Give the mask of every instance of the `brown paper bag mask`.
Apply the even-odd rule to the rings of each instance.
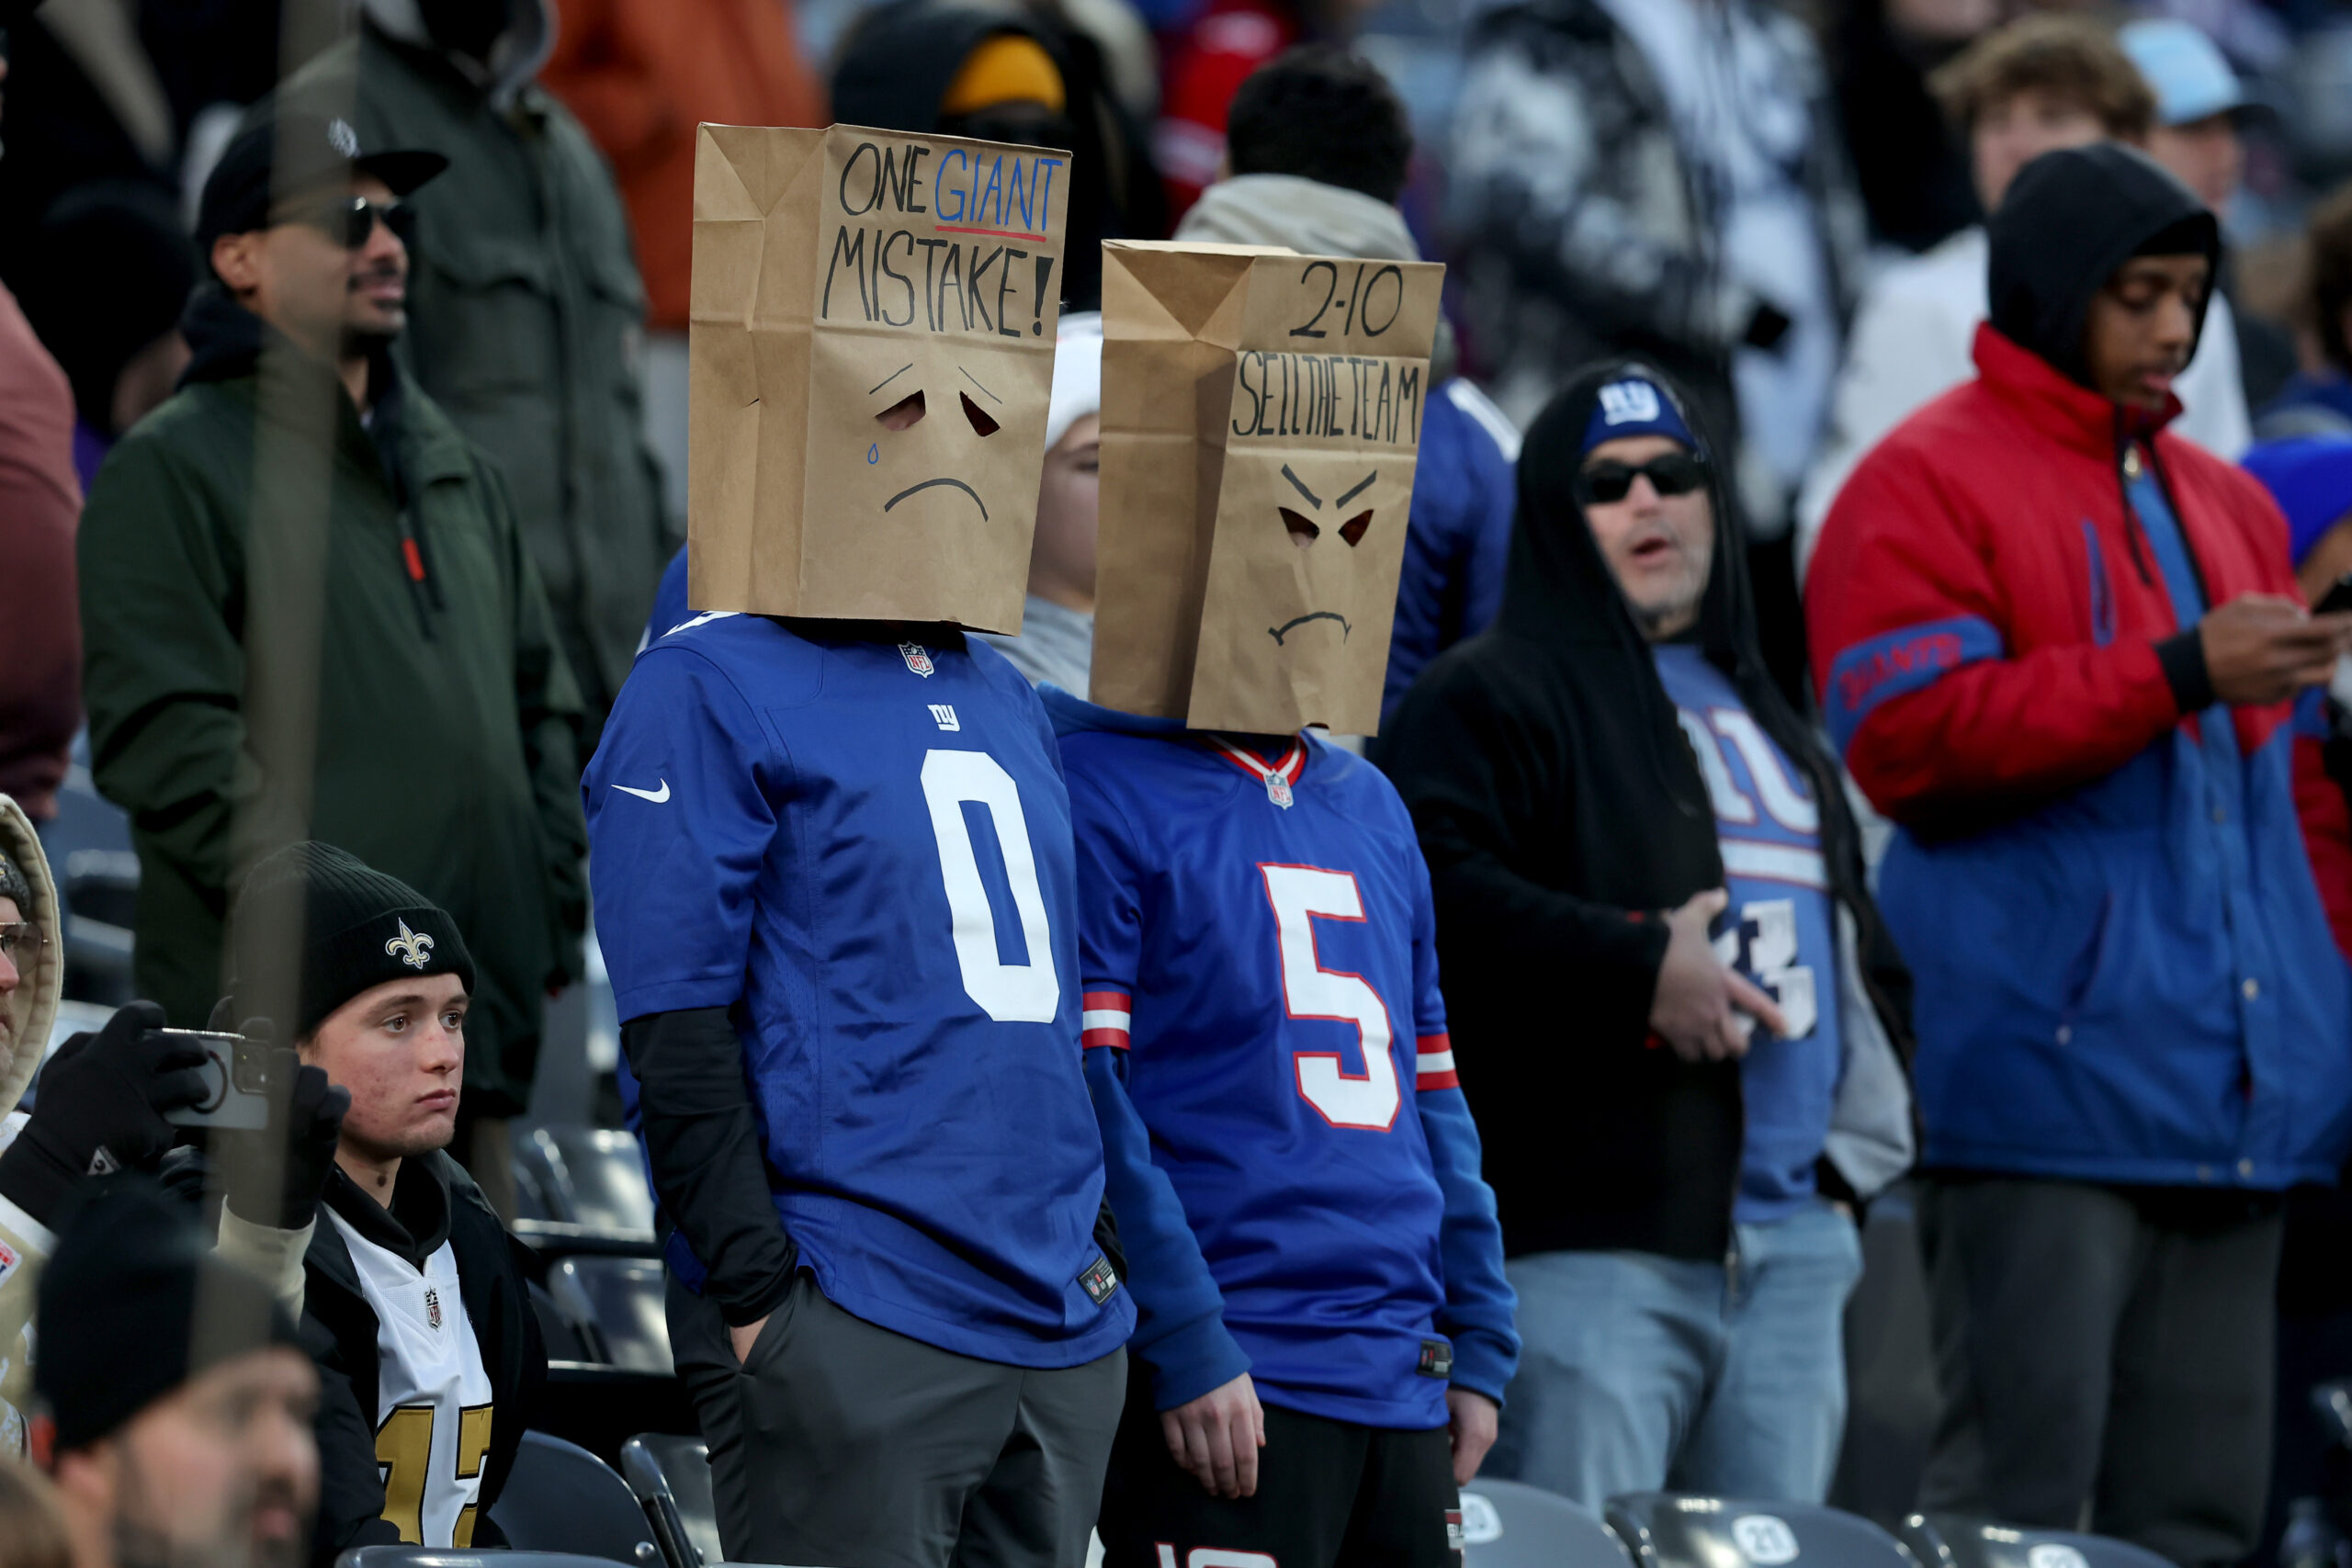
[[[1283,734],[1311,723],[1354,735],[1376,730],[1443,271],[1440,265],[1311,257],[1249,247],[1114,242],[1105,245],[1100,532],[1091,689],[1095,702],[1133,713],[1183,719],[1191,728]]]
[[[690,322],[689,593],[693,608],[818,617],[934,620],[1011,633],[1020,627],[1049,401],[1069,181],[1069,153],[838,125],[826,130],[702,125],[697,135]]]

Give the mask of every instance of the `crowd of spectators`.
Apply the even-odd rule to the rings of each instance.
[[[692,619],[684,550],[695,125],[854,123],[1071,150],[1068,265],[1022,636],[989,638],[1029,681],[1087,697],[1096,611],[1104,240],[1160,238],[1448,265],[1377,737],[1348,738],[1409,808],[1499,1233],[1518,1359],[1449,1407],[1456,1459],[1585,1502],[1665,1487],[1820,1502],[1848,1433],[1847,1325],[1874,1201],[1915,1213],[1937,1417],[1911,1505],[2120,1536],[2199,1568],[2275,1553],[2289,1489],[2318,1490],[2291,1413],[2320,1375],[2352,1376],[2352,1204],[2331,1193],[2352,1146],[2352,19],[2316,0],[53,0],[0,9],[0,1565],[292,1564],[394,1539],[489,1546],[521,1418],[413,1439],[469,1484],[401,1499],[379,1405],[533,1408],[548,1356],[514,1252],[513,1134],[594,937],[581,784],[643,650]],[[678,1355],[710,1432],[731,1537],[796,1544],[794,1510],[854,1519],[879,1493],[762,1494],[745,1454],[801,1451],[779,1368],[745,1377],[771,1314],[797,1312],[810,1362],[865,1366],[863,1322],[804,1286],[767,1192],[726,1005],[622,1014],[628,1065],[663,1063],[642,1115],[662,1200],[736,1183],[706,1313]],[[72,908],[41,847],[74,789],[119,811],[138,865],[130,1004],[55,1042]],[[242,1029],[272,1062],[269,1133],[187,1134],[204,1029]],[[1265,1429],[1246,1375],[1169,1410],[1170,1440]],[[1046,1450],[1107,1446],[1108,1359],[1041,1421]],[[1007,1530],[1062,1531],[1091,1509],[1061,1482],[1006,1486]],[[413,1286],[448,1354],[379,1351],[384,1302]],[[1183,1471],[1232,1486],[1235,1448]],[[678,872],[630,863],[628,897]]]

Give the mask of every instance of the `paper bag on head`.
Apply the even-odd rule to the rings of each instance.
[[[695,167],[690,332],[689,593],[693,608],[816,617],[932,620],[1012,633],[1020,627],[1049,402],[1069,185],[1067,152],[842,126],[808,130],[701,125]]]
[[[1283,734],[1313,723],[1340,733],[1374,734],[1377,725],[1443,272],[1442,265],[1315,257],[1257,247],[1111,242],[1105,248],[1100,527],[1091,698],[1103,705],[1207,728]]]

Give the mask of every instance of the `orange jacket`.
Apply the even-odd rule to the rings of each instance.
[[[694,157],[697,122],[783,126],[823,126],[829,118],[822,85],[801,57],[793,30],[791,0],[556,0],[559,40],[540,79],[582,122],[610,162],[628,208],[653,330],[684,331],[688,312]]]

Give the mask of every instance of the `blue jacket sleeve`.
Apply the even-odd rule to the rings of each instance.
[[[1447,1298],[1437,1323],[1454,1348],[1451,1382],[1500,1402],[1519,1359],[1521,1342],[1514,1325],[1516,1296],[1505,1275],[1497,1200],[1482,1175],[1482,1148],[1476,1127],[1459,1081],[1438,981],[1433,899],[1417,846],[1410,851],[1419,884],[1414,938],[1417,1051],[1416,1105],[1444,1205],[1439,1246]]]
[[[1064,751],[1061,756],[1069,778],[1080,903],[1080,946],[1085,994],[1084,1068],[1103,1142],[1107,1196],[1118,1226],[1138,1322],[1129,1348],[1152,1369],[1155,1408],[1165,1410],[1185,1403],[1249,1371],[1251,1363],[1222,1323],[1223,1298],[1195,1239],[1173,1184],[1151,1158],[1150,1134],[1128,1091],[1131,998],[1140,967],[1145,912],[1142,874],[1125,818],[1089,774],[1086,764]]]
[[[1151,1368],[1155,1409],[1172,1409],[1250,1371],[1250,1359],[1222,1324],[1222,1295],[1205,1263],[1172,1185],[1150,1157],[1149,1134],[1127,1094],[1125,1052],[1098,1047],[1085,1052],[1085,1071],[1104,1143],[1107,1192],[1127,1259],[1138,1325],[1129,1348]]]

